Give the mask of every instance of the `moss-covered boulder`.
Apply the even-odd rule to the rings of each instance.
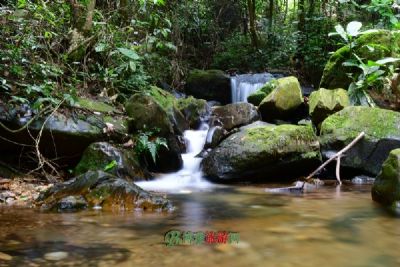
[[[243,127],[241,131],[233,134],[224,140],[213,150],[205,157],[202,163],[202,169],[206,177],[211,180],[222,183],[226,183],[238,181],[248,181],[267,182],[275,180],[283,181],[288,178],[292,178],[311,171],[320,161],[320,148],[318,140],[311,127],[307,126],[285,125],[275,126],[277,125],[258,126],[254,123],[255,127]]]
[[[229,104],[224,106],[218,106],[213,108],[212,113],[212,119],[226,130],[229,131],[235,128],[245,125],[249,124],[260,119],[260,116],[256,107],[249,103],[242,102],[238,103]]]
[[[365,137],[346,153],[341,162],[343,166],[359,170],[374,175],[378,174],[383,162],[387,158],[390,151],[400,147],[400,113],[384,109],[358,106],[350,106],[330,116],[324,120],[321,126],[320,140],[323,154],[327,157],[333,153],[342,149],[354,139],[362,132],[365,132]]]
[[[355,46],[352,50],[360,57],[367,60],[373,60],[375,61],[385,57],[398,57],[400,54],[400,31],[395,31],[379,30],[360,36],[355,42]],[[324,69],[320,85],[320,87],[331,89],[340,88],[347,88],[352,81],[348,76],[347,73],[360,73],[360,70],[343,66],[343,62],[349,59],[351,55],[351,52],[349,46],[344,46],[336,51],[330,58]]]
[[[172,172],[180,169],[183,163],[181,153],[184,151],[183,138],[181,138],[183,131],[190,128],[184,116],[179,110],[176,98],[171,94],[157,87],[150,87],[149,89],[141,93],[134,94],[127,102],[125,108],[127,113],[130,118],[129,123],[130,132],[135,133],[139,131],[151,131],[156,132],[158,136],[166,138],[169,149],[162,147],[158,152],[158,159],[155,165],[150,161],[149,170],[159,172]]]
[[[85,150],[79,163],[74,170],[75,175],[79,175],[87,172],[88,171],[93,171],[102,170],[113,175],[130,180],[137,181],[147,180],[151,177],[149,173],[140,166],[138,159],[133,149],[131,148],[126,149],[112,145],[106,142],[98,142],[92,144]]]
[[[373,200],[388,206],[392,205],[395,201],[400,201],[400,149],[396,149],[391,151],[388,157],[384,163],[381,171],[375,180],[374,184],[372,188],[372,196]]]
[[[186,98],[181,98],[177,100],[177,104],[178,108],[185,118],[189,124],[190,128],[195,129],[196,129],[200,126],[201,122],[201,121],[205,119],[209,113],[209,107],[206,100],[201,99],[197,99],[191,96]]]
[[[230,77],[220,70],[194,70],[189,73],[186,83],[185,90],[187,94],[199,99],[204,99],[208,101],[214,100],[219,102],[223,104],[227,104],[231,102],[231,90]]]
[[[314,124],[318,126],[322,121],[330,115],[335,113],[350,105],[349,97],[346,90],[342,89],[329,90],[322,88],[317,91],[314,91],[309,97],[309,113],[311,117]]]
[[[101,171],[90,171],[66,182],[55,185],[40,195],[36,200],[36,204],[46,209],[56,209],[60,207],[60,202],[65,202],[65,198],[73,196],[83,198],[80,202],[82,207],[101,207],[106,210],[113,210],[120,211],[122,210],[131,211],[139,208],[147,210],[169,210],[171,206],[170,202],[165,198],[151,194],[138,187],[134,183]],[[87,205],[84,204],[86,201]]]
[[[128,100],[125,106],[125,110],[130,118],[129,125],[132,130],[152,130],[157,128],[161,134],[173,133],[178,134],[182,134],[184,130],[188,129],[188,125],[183,115],[178,108],[177,99],[170,93],[157,87],[152,86],[143,92],[135,94]]]
[[[275,88],[277,84],[276,81],[277,80],[272,80],[267,83],[264,86],[248,96],[247,101],[255,106],[259,106],[259,105],[265,97],[269,95]]]
[[[270,122],[276,120],[283,120],[290,119],[290,117],[294,115],[303,102],[303,98],[301,88],[299,83],[296,77],[291,76],[276,80],[276,86],[274,90],[263,99],[259,106],[259,110],[264,121]]]

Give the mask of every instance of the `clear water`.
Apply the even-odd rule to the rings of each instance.
[[[259,73],[257,74],[247,74],[239,75],[231,77],[232,102],[232,103],[243,102],[247,102],[247,97],[259,89],[267,82],[273,79],[275,77],[269,73]]]
[[[301,195],[281,195],[266,193],[263,187],[227,187],[206,192],[196,192],[189,194],[169,194],[168,196],[176,206],[175,211],[167,213],[155,213],[141,212],[117,213],[98,211],[86,211],[78,213],[46,213],[30,209],[0,208],[0,251],[12,257],[6,261],[0,256],[0,266],[213,266],[297,266],[318,267],[322,266],[339,267],[383,267],[400,266],[400,228],[398,219],[390,217],[371,201],[370,186],[355,186],[326,187]],[[168,247],[164,244],[164,234],[171,229],[194,231],[232,231],[240,233],[240,242],[236,245],[207,245],[191,246],[187,245]],[[68,257],[59,261],[46,260],[46,253],[67,251]]]

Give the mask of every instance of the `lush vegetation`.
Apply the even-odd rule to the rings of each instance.
[[[29,103],[36,109],[48,104],[56,104],[60,98],[72,103],[77,95],[99,95],[123,102],[133,92],[144,89],[150,84],[158,84],[165,88],[180,88],[188,70],[192,68],[212,68],[243,72],[279,69],[296,71],[307,81],[317,85],[330,52],[340,45],[340,38],[326,38],[338,23],[345,25],[353,19],[361,20],[365,28],[399,28],[396,5],[390,0],[354,1],[329,1],[303,0],[295,1],[257,0],[239,1],[233,0],[171,1],[165,0],[117,1],[93,0],[45,1],[20,0],[6,2],[0,9],[1,38],[0,43],[0,90],[7,95],[11,103]]]

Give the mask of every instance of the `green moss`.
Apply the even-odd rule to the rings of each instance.
[[[399,136],[400,118],[400,113],[388,110],[359,106],[356,107],[352,106],[344,109],[327,118],[321,125],[321,135],[324,141],[328,142],[333,135],[342,140],[352,140],[363,130],[366,134],[365,138],[375,140],[396,136]]]
[[[196,70],[191,71],[188,77],[187,83],[196,83],[200,81],[204,82],[208,82],[213,81],[217,79],[218,80],[220,76],[225,76],[225,74],[223,71],[219,70],[200,70],[196,69]]]
[[[376,180],[372,189],[372,196],[374,200],[386,205],[392,205],[393,202],[400,201],[400,149],[396,149],[391,151],[388,157],[384,163],[381,172],[376,179]]]
[[[116,111],[113,107],[105,103],[88,99],[84,98],[78,98],[77,102],[74,104],[75,106],[87,109],[93,111],[105,113],[112,113]]]
[[[166,111],[171,111],[176,105],[176,99],[173,95],[166,91],[162,89],[155,86],[150,86],[145,92],[144,94],[153,97],[158,104]]]
[[[321,89],[312,93],[309,98],[309,113],[312,118],[313,122],[318,125],[326,118],[330,115],[350,105],[350,101],[346,90],[342,89],[329,90],[322,88]]]

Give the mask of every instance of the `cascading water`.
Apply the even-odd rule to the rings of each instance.
[[[187,153],[182,154],[183,164],[183,168],[179,171],[175,173],[163,175],[154,181],[138,182],[136,184],[146,190],[159,191],[163,192],[184,193],[189,192],[194,189],[205,189],[210,187],[213,185],[202,178],[202,173],[200,169],[201,158],[196,157],[203,149],[206,139],[209,126],[204,122],[198,130],[188,130],[184,132],[184,137],[187,143]]]
[[[274,75],[267,73],[260,73],[258,74],[247,74],[239,75],[231,77],[232,102],[232,103],[243,102],[247,102],[247,97],[263,86],[264,84],[273,79],[274,79]]]

